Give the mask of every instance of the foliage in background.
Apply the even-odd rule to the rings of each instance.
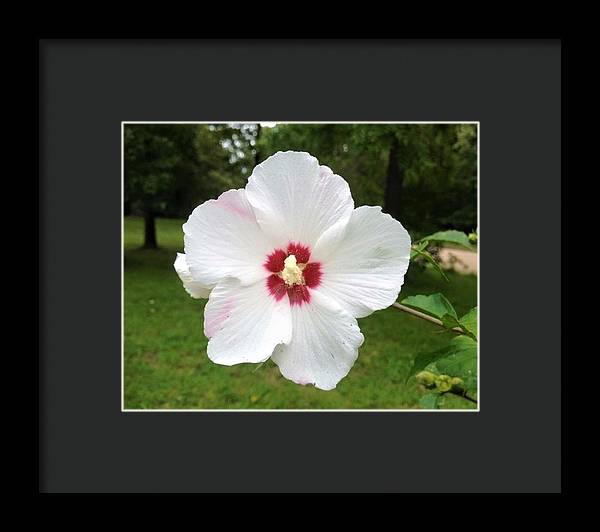
[[[194,208],[208,199],[216,197],[225,190],[245,186],[247,166],[237,154],[247,152],[249,144],[247,138],[241,148],[237,148],[239,132],[238,128],[223,125],[165,124],[126,124],[124,128],[124,184],[125,214],[134,213],[142,215],[145,220],[145,248],[153,248],[157,245],[154,226],[155,217],[181,217],[189,215]]]
[[[181,160],[180,150],[169,133],[167,126],[157,125],[144,125],[140,127],[127,124],[124,129],[124,172],[125,176],[124,189],[125,202],[135,202],[137,207],[143,212],[150,211],[159,213],[165,209],[171,197],[176,166]]]
[[[413,235],[422,234],[447,227],[469,232],[477,226],[477,127],[472,124],[326,124],[322,125],[286,124],[265,129],[258,144],[262,152],[268,154],[281,150],[299,150],[308,151],[345,178],[349,183],[357,206],[365,204],[384,206],[384,210],[402,221]]]
[[[152,223],[156,216],[187,217],[194,207],[228,189],[243,187],[254,166],[278,150],[308,151],[349,182],[356,205],[382,205],[385,211],[400,219],[414,237],[439,229],[473,230],[476,226],[477,212],[477,130],[474,124],[278,124],[273,127],[262,127],[258,124],[220,124],[206,125],[184,124],[127,124],[124,131],[125,155],[125,192],[126,212],[144,215]]]

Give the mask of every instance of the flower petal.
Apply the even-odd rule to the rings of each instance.
[[[400,223],[389,215],[381,212],[381,207],[362,206],[354,210],[346,230],[344,237],[330,255],[322,258],[322,279],[318,290],[336,301],[353,316],[359,318],[367,316],[374,311],[388,307],[397,299],[409,264],[411,244],[410,235]]]
[[[203,284],[194,280],[190,272],[186,259],[186,255],[181,253],[177,253],[177,257],[174,263],[174,267],[182,282],[185,289],[192,298],[208,298],[212,287],[203,285]]]
[[[286,298],[277,301],[268,294],[265,279],[248,286],[242,286],[237,279],[227,278],[219,283],[211,292],[204,314],[204,331],[206,336],[210,338],[207,350],[209,358],[216,363],[230,366],[239,363],[257,363],[268,360],[277,344],[289,342],[292,332],[290,306]]]
[[[293,336],[288,345],[280,345],[274,351],[272,359],[279,367],[283,376],[299,384],[313,384],[318,388],[325,390],[334,389],[339,381],[348,374],[358,355],[358,347],[363,344],[364,338],[355,319],[333,301],[317,291],[312,291],[311,303],[291,307]]]
[[[207,285],[214,285],[227,276],[238,278],[244,285],[251,284],[264,277],[264,269],[262,265],[269,251],[273,248],[257,223],[253,210],[247,200],[244,189],[228,191],[220,195],[217,200],[210,200],[197,207],[183,226],[186,257],[193,279]]]
[[[246,189],[248,199],[263,230],[275,240],[278,247],[284,248],[291,241],[314,247],[321,235],[335,226],[343,228],[347,223],[354,206],[349,187],[346,181],[341,177],[332,173],[329,168],[320,166],[316,158],[305,152],[286,151],[274,154],[256,167],[249,179]]]

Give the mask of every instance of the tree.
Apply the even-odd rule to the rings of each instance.
[[[316,156],[322,164],[328,165],[348,181],[356,204],[382,205],[384,211],[399,219],[414,232],[425,234],[439,228],[455,228],[470,232],[477,224],[477,194],[476,185],[477,167],[476,126],[472,124],[319,124],[315,125],[291,124],[280,124],[273,128],[262,130],[259,142],[261,153],[268,155],[276,151],[289,149],[307,151]]]
[[[474,124],[279,124],[274,127],[262,127],[258,124],[231,124],[203,125],[185,124],[133,124],[125,126],[125,208],[133,214],[142,214],[145,221],[144,247],[156,248],[155,217],[160,216],[185,218],[196,206],[228,189],[243,187],[254,166],[275,152],[290,150],[307,151],[348,180],[356,205],[382,205],[384,210],[399,220],[415,234],[425,234],[433,230],[453,228],[469,232],[477,226],[477,130]]]
[[[261,134],[262,128],[261,124],[257,124],[256,129],[254,141],[254,147],[255,145],[254,154],[254,166],[258,165],[261,161],[261,157],[260,150],[258,144],[260,140],[260,136]]]
[[[127,124],[124,130],[124,150],[125,200],[142,212],[144,219],[144,248],[149,249],[157,248],[155,221],[157,214],[166,208],[168,199],[172,193],[172,188],[175,172],[175,168],[180,159],[180,155],[176,145],[169,137],[167,125]]]
[[[405,213],[409,221],[425,233],[441,228],[448,229],[452,228],[469,232],[476,227],[477,219],[477,127],[473,124],[423,124],[413,127],[412,151],[405,178]]]
[[[156,216],[177,217],[187,217],[196,206],[228,189],[242,187],[253,166],[254,148],[257,131],[255,124],[223,124],[207,125],[185,124],[130,124],[125,126],[124,136],[125,146],[125,208],[127,213],[140,214],[144,217],[144,248],[153,249],[157,247],[155,222]]]
[[[169,137],[175,144],[180,155],[180,160],[175,166],[174,171],[175,177],[172,186],[172,194],[169,200],[168,208],[164,212],[165,216],[185,218],[191,213],[194,208],[208,199],[216,197],[226,189],[239,187],[238,171],[230,166],[227,152],[222,145],[224,134],[219,128],[209,125],[187,125],[173,125],[169,133]]]
[[[395,218],[400,219],[402,212],[401,206],[402,204],[402,190],[404,178],[404,170],[400,168],[399,161],[399,152],[400,146],[398,138],[392,134],[388,155],[388,162],[386,176],[386,182],[384,206],[384,210]]]

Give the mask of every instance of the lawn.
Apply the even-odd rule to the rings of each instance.
[[[284,379],[271,360],[262,365],[245,364],[229,367],[217,365],[209,360],[206,353],[207,340],[203,334],[203,311],[205,300],[192,299],[184,290],[173,266],[177,250],[183,252],[182,220],[166,219],[157,220],[159,250],[142,250],[143,222],[138,218],[126,216],[124,240],[124,387],[125,409],[303,409],[419,409],[418,402],[424,391],[412,380],[405,382],[412,360],[417,353],[441,348],[447,341],[449,333],[392,307],[357,321],[366,339],[353,368],[333,391],[323,391],[310,386],[301,386]],[[443,292],[461,314],[477,304],[477,276],[449,272],[450,283],[445,281],[432,271],[410,266],[400,298],[410,295]],[[447,396],[443,408],[472,409],[474,405],[459,397]]]

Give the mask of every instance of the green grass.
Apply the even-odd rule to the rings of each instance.
[[[310,386],[300,386],[284,379],[273,362],[269,361],[261,366],[245,364],[229,367],[213,364],[206,355],[207,340],[203,334],[203,311],[205,300],[192,299],[184,290],[173,267],[176,251],[183,251],[182,220],[164,219],[157,220],[159,250],[142,250],[143,222],[139,218],[127,217],[125,221],[124,296],[124,365],[125,409],[353,409],[418,409],[418,399],[425,393],[413,380],[404,383],[413,359],[417,353],[436,349],[444,345],[451,334],[391,307],[358,321],[365,338],[354,367],[333,391],[322,391]],[[454,305],[459,313],[464,313],[477,304],[477,278],[449,272],[450,282],[443,281],[435,272],[410,266],[400,298],[410,295],[443,292]],[[459,397],[447,396],[443,408],[471,409],[474,405]]]

